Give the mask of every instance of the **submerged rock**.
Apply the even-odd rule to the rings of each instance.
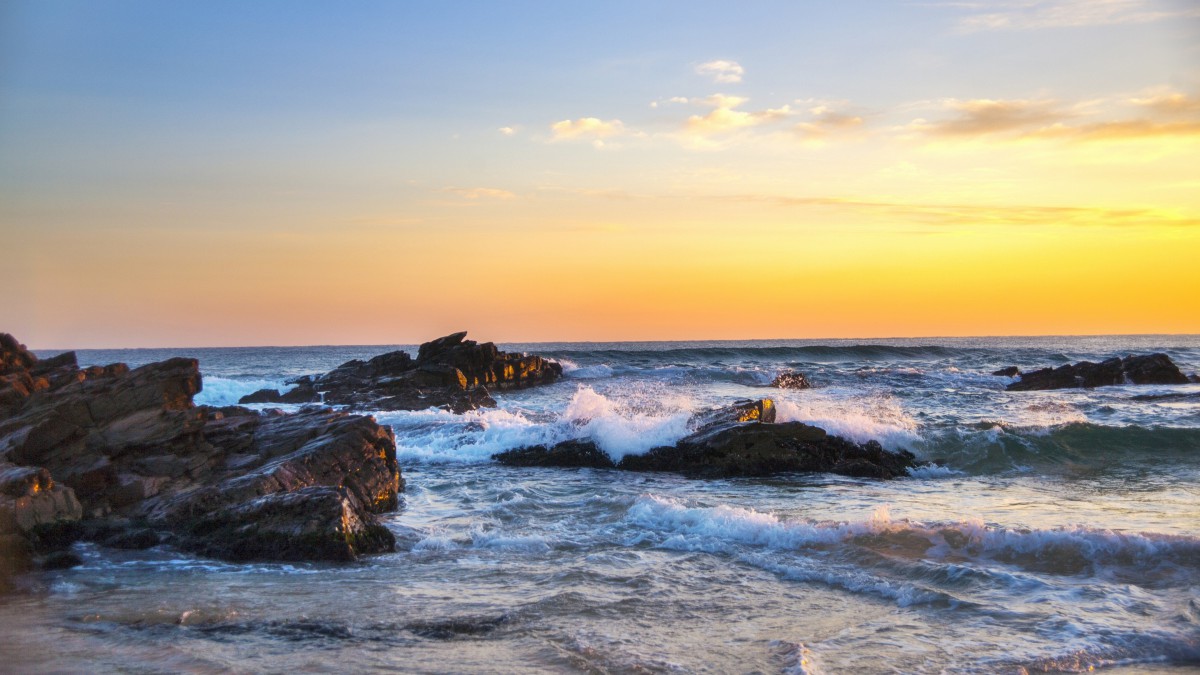
[[[374,514],[395,509],[403,482],[396,462],[394,435],[372,418],[328,409],[308,409],[290,416],[274,410],[259,413],[243,408],[194,406],[193,397],[203,386],[195,359],[172,359],[131,370],[121,364],[79,370],[73,354],[41,362],[9,336],[0,334],[0,535],[0,567],[10,573],[27,569],[37,548],[62,547],[78,536],[126,549],[157,545],[166,534],[184,548],[231,559],[347,560],[361,554],[391,551],[392,541]]]
[[[1189,381],[1165,353],[1148,354],[1109,359],[1097,364],[1088,361],[1023,373],[1018,381],[1007,386],[1008,391],[1046,390],[1068,388],[1089,388],[1128,384],[1185,384]]]
[[[769,398],[753,402],[746,402],[700,415],[692,422],[699,429],[672,446],[656,447],[641,455],[627,455],[616,463],[590,440],[571,440],[550,447],[540,446],[512,450],[493,456],[500,463],[516,466],[547,466],[613,468],[635,471],[669,471],[697,477],[763,476],[793,472],[830,472],[844,475],[885,479],[906,475],[908,469],[918,466],[915,456],[906,451],[889,452],[874,440],[861,444],[829,434],[822,429],[798,422],[774,423],[774,404]],[[757,418],[748,412],[757,410]]]
[[[790,389],[803,389],[812,388],[812,385],[803,373],[795,372],[782,372],[774,378],[770,385],[771,387]]]
[[[366,361],[354,360],[311,380],[310,386],[314,392],[322,392],[326,404],[385,410],[416,410],[439,407],[458,413],[497,405],[488,389],[503,390],[531,387],[556,381],[563,374],[561,365],[534,355],[514,354],[500,351],[492,342],[481,344],[465,339],[466,331],[434,339],[420,346],[415,360],[405,351],[388,352]]]

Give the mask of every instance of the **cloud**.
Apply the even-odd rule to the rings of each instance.
[[[955,112],[954,116],[947,119],[930,122],[920,118],[909,125],[909,129],[930,136],[957,137],[973,137],[1013,131],[1030,130],[1062,122],[1068,115],[1055,110],[1054,101],[1003,100],[981,99],[964,100],[951,99],[943,102],[943,107]]]
[[[1181,3],[1171,6],[1149,0],[993,0],[985,2],[944,3],[943,6],[965,8],[973,12],[959,20],[957,27],[963,33],[994,30],[1029,30],[1154,22],[1168,19],[1200,16],[1200,8],[1194,6],[1188,7]]]
[[[862,117],[835,110],[825,105],[819,105],[809,109],[811,120],[797,123],[793,129],[805,139],[814,140],[823,138],[833,133],[850,131],[861,127],[864,122]]]
[[[1130,98],[1130,103],[1143,107],[1164,116],[1185,116],[1200,115],[1200,99],[1180,92],[1160,91],[1143,97]]]
[[[939,120],[916,119],[902,130],[939,140],[954,139],[1029,140],[1034,139],[1075,141],[1082,142],[1161,137],[1186,137],[1200,134],[1200,101],[1183,93],[1160,89],[1149,95],[1113,101],[1086,101],[1067,106],[1048,100],[1006,100],[976,99],[963,101],[951,99],[942,102],[941,107],[955,114]]]
[[[475,201],[488,199],[505,200],[510,200],[517,197],[513,192],[507,190],[495,188],[486,188],[482,187],[472,188],[446,187],[444,191],[456,194],[466,199]]]
[[[715,60],[695,66],[695,72],[700,75],[705,76],[712,77],[715,82],[720,83],[740,83],[745,72],[743,67],[735,61],[721,60]]]
[[[864,199],[825,197],[787,197],[775,195],[734,195],[717,198],[728,201],[772,203],[787,207],[828,208],[881,215],[890,219],[898,218],[933,226],[1048,226],[1052,225],[1082,227],[1200,227],[1200,218],[1181,214],[1171,210],[1145,208],[1117,209],[1097,207],[1025,205],[956,204],[952,203],[911,203]]]
[[[563,120],[551,125],[553,140],[592,139],[598,140],[609,137],[618,136],[625,133],[625,128],[622,122],[617,119],[606,121],[593,117],[587,117],[574,120]]]
[[[759,111],[746,111],[737,109],[749,100],[743,97],[715,94],[710,96],[691,100],[693,104],[714,108],[706,115],[691,115],[685,123],[685,129],[688,134],[695,136],[707,136],[725,133],[785,119],[794,113],[788,104],[778,108],[770,108]]]
[[[518,131],[516,127],[510,126],[506,126],[498,129],[498,130],[502,135],[510,137],[515,135]]]

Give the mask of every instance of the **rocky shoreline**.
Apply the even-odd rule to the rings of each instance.
[[[63,566],[71,562],[59,553],[82,538],[124,548],[144,548],[164,543],[206,555],[233,560],[353,560],[361,555],[391,551],[395,540],[376,515],[396,509],[403,480],[396,461],[394,433],[370,417],[320,408],[288,415],[275,411],[258,412],[238,407],[216,408],[194,405],[193,398],[203,387],[197,360],[177,358],[132,369],[121,364],[80,369],[72,352],[41,362],[8,334],[0,334],[0,557],[0,586],[13,574],[41,565]]]

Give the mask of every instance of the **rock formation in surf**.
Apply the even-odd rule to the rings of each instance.
[[[812,387],[811,383],[803,373],[791,371],[781,373],[774,378],[770,385],[771,387],[790,389],[807,389]]]
[[[1089,388],[1128,384],[1158,384],[1163,385],[1186,384],[1189,380],[1165,353],[1147,354],[1108,359],[1097,364],[1087,361],[1022,373],[1019,380],[1007,386],[1008,391],[1023,391],[1071,388]]]
[[[696,477],[764,476],[792,472],[827,472],[850,476],[888,479],[906,475],[908,469],[919,465],[916,458],[908,451],[890,452],[875,441],[859,444],[799,422],[775,423],[775,408],[771,398],[740,403],[705,413],[694,418],[692,424],[698,430],[670,446],[654,448],[641,455],[627,455],[616,463],[591,440],[570,440],[551,446],[535,446],[498,453],[493,458],[506,465],[611,468],[636,471],[669,471]]]
[[[535,355],[514,354],[501,351],[493,344],[465,340],[467,332],[459,332],[421,344],[415,360],[404,350],[385,353],[366,361],[352,360],[323,375],[303,377],[293,381],[295,388],[282,394],[275,390],[262,390],[242,398],[238,403],[302,403],[322,401],[330,405],[343,405],[359,409],[390,410],[416,410],[439,407],[459,413],[497,404],[488,391],[525,388],[555,381],[562,375],[562,365]]]
[[[197,360],[177,358],[132,369],[122,364],[80,369],[72,352],[41,361],[8,334],[0,334],[0,542],[4,543],[1,566],[12,572],[28,568],[35,556],[83,537],[126,547],[150,546],[160,542],[226,559],[350,560],[362,554],[392,550],[392,536],[374,515],[395,508],[403,482],[396,461],[393,433],[369,417],[318,408],[292,414],[193,405],[202,383]]]

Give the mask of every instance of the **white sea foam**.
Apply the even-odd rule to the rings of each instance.
[[[890,399],[880,398],[868,400],[842,399],[829,399],[806,397],[801,401],[782,398],[776,398],[777,422],[799,421],[821,428],[830,433],[861,443],[874,439],[890,450],[911,449],[921,440],[916,423],[900,406]]]
[[[578,433],[574,436],[591,439],[615,461],[627,455],[644,453],[654,447],[672,444],[689,433],[690,410],[669,406],[654,406],[639,405],[636,397],[615,399],[607,397],[586,386],[582,386],[576,392],[562,416]]]
[[[538,415],[521,410],[483,409],[459,415],[438,409],[376,413],[376,418],[382,423],[391,425],[397,434],[397,455],[401,462],[486,462],[496,453],[517,448],[552,444],[573,439],[590,439],[615,460],[629,454],[641,454],[654,447],[672,444],[690,432],[688,425],[691,416],[688,399],[677,396],[656,396],[653,392],[631,389],[610,398],[583,384],[575,393],[561,412]]]
[[[285,391],[292,388],[280,380],[256,379],[234,379],[205,375],[202,380],[202,390],[194,398],[195,403],[199,405],[221,406],[236,405],[241,397],[262,389],[275,389]]]
[[[1072,569],[1093,564],[1143,570],[1165,564],[1189,569],[1190,576],[1200,569],[1200,538],[1150,533],[1129,533],[1078,526],[1046,530],[1009,528],[985,524],[980,518],[946,523],[929,523],[893,518],[886,506],[878,508],[869,519],[846,522],[808,522],[780,520],[776,515],[733,506],[700,507],[687,505],[675,499],[646,494],[628,510],[625,521],[657,533],[660,546],[671,549],[712,552],[732,552],[731,545],[789,551],[832,545],[867,538],[897,534],[905,546],[922,537],[929,545],[913,554],[929,558],[996,559],[1021,566],[1027,564],[1050,568]]]

